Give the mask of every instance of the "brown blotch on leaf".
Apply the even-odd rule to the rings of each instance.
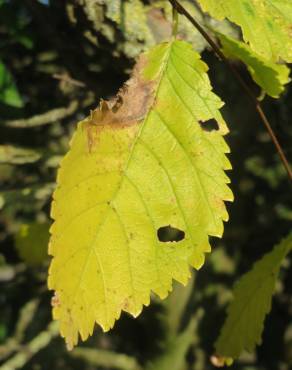
[[[146,80],[143,76],[143,70],[147,62],[146,57],[142,55],[135,66],[131,77],[118,92],[116,96],[109,100],[101,100],[98,108],[92,111],[90,116],[87,121],[87,127],[88,145],[90,150],[95,140],[96,133],[105,126],[109,126],[113,129],[120,129],[137,124],[145,118],[150,108],[154,103],[154,91],[156,84],[156,80]]]
[[[51,303],[52,307],[59,307],[61,303],[60,300],[59,296],[58,296],[57,292],[54,292],[54,294],[52,298],[51,299]]]
[[[122,310],[127,311],[128,307],[129,308],[131,296],[127,297],[123,300],[123,301],[121,305]]]
[[[218,368],[224,367],[227,366],[231,366],[233,362],[233,359],[230,357],[226,357],[215,354],[210,357],[210,361],[212,364],[214,366]]]

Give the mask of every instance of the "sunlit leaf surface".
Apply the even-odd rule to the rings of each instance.
[[[278,61],[280,58],[287,62],[292,62],[292,0],[199,0],[203,10],[209,12],[211,16],[217,19],[222,19],[227,18],[242,28],[244,40],[249,43],[252,49],[269,60]]]
[[[229,218],[223,201],[233,199],[224,170],[232,168],[225,154],[230,150],[222,137],[228,131],[219,109],[224,103],[212,92],[207,73],[207,67],[189,44],[181,41],[173,41],[159,45],[140,57],[131,78],[112,101],[102,101],[99,108],[92,112],[90,117],[79,123],[71,143],[71,149],[63,160],[59,171],[52,209],[53,224],[49,252],[53,257],[49,273],[49,288],[55,290],[53,314],[55,319],[59,320],[61,333],[70,348],[78,342],[78,332],[83,340],[93,333],[94,324],[98,323],[105,331],[111,329],[123,310],[135,316],[139,315],[144,305],[149,305],[151,291],[164,299],[172,288],[173,278],[185,285],[190,277],[190,265],[198,269],[203,265],[205,253],[210,251],[209,235],[221,237],[223,232],[223,222]]]

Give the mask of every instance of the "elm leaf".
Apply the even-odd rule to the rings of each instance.
[[[260,260],[256,262],[251,270],[242,276],[235,286],[233,294],[234,298],[228,309],[227,317],[215,346],[216,350],[217,358],[225,359],[238,358],[242,351],[246,350],[250,352],[254,350],[255,346],[261,344],[261,337],[264,325],[264,320],[271,308],[272,297],[275,287],[282,261],[292,249],[292,234],[290,234],[277,245],[276,245],[272,251],[263,256]]]
[[[216,32],[217,36],[218,36],[222,46],[222,50],[226,57],[234,59],[238,59],[245,63],[253,79],[263,90],[265,92],[272,97],[277,98],[285,90],[285,85],[290,81],[289,76],[289,68],[285,65],[276,63],[268,60],[260,55],[249,47],[249,45],[223,34]]]
[[[204,11],[209,12],[212,17],[221,20],[225,18],[240,26],[242,30],[244,40],[250,45],[251,49],[269,60],[277,62],[280,58],[288,63],[292,61],[292,0],[198,0]]]
[[[60,331],[70,349],[78,343],[78,334],[85,340],[92,334],[95,322],[105,331],[111,329],[123,310],[135,316],[140,314],[144,305],[149,305],[151,291],[163,299],[171,292],[173,279],[185,285],[190,277],[190,266],[199,269],[204,263],[205,253],[210,252],[209,236],[221,237],[223,232],[223,221],[229,220],[224,201],[233,201],[233,195],[227,184],[231,182],[224,172],[232,167],[225,154],[230,151],[222,136],[229,132],[219,110],[224,104],[213,92],[206,72],[208,68],[189,43],[174,40],[158,45],[140,56],[130,79],[112,100],[106,101],[102,100],[99,107],[86,119],[79,123],[71,143],[71,148],[61,163],[57,179],[57,187],[53,195],[51,237],[49,252],[53,257],[49,272],[48,286],[56,292],[53,301],[53,317],[60,321]],[[167,228],[172,232],[172,236],[160,238],[158,231],[167,232]]]

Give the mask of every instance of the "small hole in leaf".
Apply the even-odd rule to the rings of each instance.
[[[183,240],[185,237],[185,232],[169,225],[168,226],[164,226],[159,228],[157,231],[157,236],[160,242],[177,242]]]
[[[214,119],[210,119],[210,120],[202,122],[203,121],[200,121],[200,125],[203,130],[208,132],[212,131],[216,131],[219,130],[219,126],[216,120]]]

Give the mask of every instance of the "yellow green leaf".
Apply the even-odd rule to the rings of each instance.
[[[285,65],[281,65],[266,59],[254,51],[246,44],[216,31],[216,34],[219,38],[222,46],[222,50],[226,57],[238,59],[245,63],[254,81],[269,95],[276,98],[284,91],[284,85],[290,81],[289,76],[289,68]]]
[[[266,314],[270,311],[271,307],[272,296],[274,292],[276,282],[282,261],[292,249],[292,234],[290,234],[261,259],[255,263],[252,269],[244,275],[241,278],[236,284],[234,290],[234,298],[229,307],[227,317],[219,337],[215,345],[217,357],[222,359],[231,358],[237,358],[243,350],[253,351],[256,345],[261,344],[261,337]]]
[[[269,60],[278,61],[280,58],[287,62],[292,62],[292,0],[199,0],[203,10],[209,12],[211,16],[217,19],[222,19],[227,18],[238,25],[242,28],[243,36],[244,40],[250,44],[251,49]]]
[[[29,224],[22,224],[18,232],[15,237],[15,244],[19,254],[20,258],[26,262],[30,266],[35,266],[39,265],[44,262],[47,258],[47,247],[49,239],[49,227],[48,223],[31,223]]]
[[[112,101],[102,101],[99,108],[92,112],[90,117],[79,123],[71,143],[71,148],[63,160],[59,169],[52,210],[53,223],[49,252],[53,257],[49,273],[48,288],[55,290],[53,317],[60,321],[60,330],[69,347],[77,344],[79,332],[83,341],[92,334],[95,322],[106,331],[111,329],[123,310],[135,316],[139,315],[144,305],[149,305],[151,291],[164,299],[171,290],[173,278],[185,285],[190,277],[189,265],[199,269],[204,262],[204,254],[210,251],[208,235],[221,237],[223,232],[223,221],[229,219],[223,200],[233,200],[233,194],[226,184],[230,181],[223,171],[232,168],[225,154],[230,150],[222,137],[228,130],[219,110],[224,103],[212,92],[207,73],[207,67],[190,45],[182,41],[171,41],[157,46],[140,56],[131,78]],[[177,231],[180,241],[160,241],[159,232],[168,229]],[[214,124],[216,129],[207,130]]]

